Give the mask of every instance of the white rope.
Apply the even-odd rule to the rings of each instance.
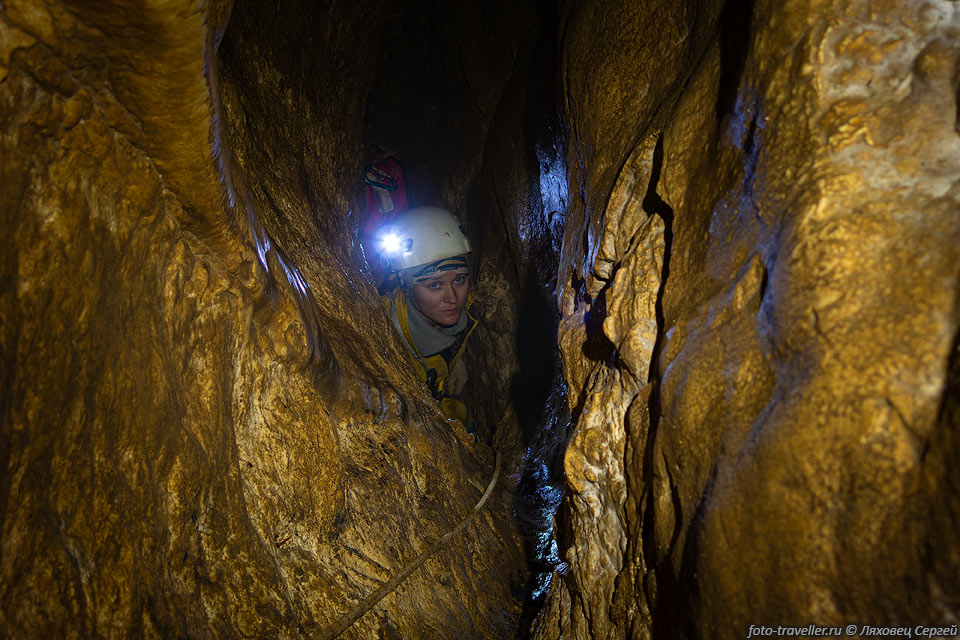
[[[315,636],[316,640],[332,640],[336,638],[392,591],[397,588],[400,584],[429,558],[445,546],[453,537],[467,526],[488,500],[498,479],[501,465],[501,456],[499,448],[496,452],[495,470],[486,490],[474,507],[473,511],[466,516],[451,530],[427,548],[415,559],[396,574],[393,578],[386,582],[360,602],[332,625]]]

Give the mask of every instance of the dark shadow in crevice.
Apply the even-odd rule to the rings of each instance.
[[[670,607],[668,617],[669,625],[663,628],[664,633],[658,636],[658,630],[655,624],[653,636],[655,640],[674,640],[678,638],[693,638],[697,635],[695,631],[696,619],[694,612],[699,610],[698,603],[700,597],[699,582],[696,578],[697,560],[700,550],[700,538],[706,506],[716,482],[717,469],[715,465],[702,493],[700,500],[688,526],[681,553],[680,575],[669,583],[673,590],[666,604]],[[679,530],[675,532],[670,545],[675,548],[680,537]],[[682,520],[677,519],[677,528],[683,526]]]
[[[926,444],[922,459],[928,477],[934,477],[938,495],[930,496],[927,500],[927,513],[917,521],[929,523],[922,549],[920,566],[934,568],[922,579],[927,589],[917,590],[925,595],[938,590],[937,598],[944,602],[952,602],[955,606],[960,600],[960,590],[956,578],[958,565],[955,554],[949,562],[950,554],[946,550],[956,548],[959,539],[960,509],[956,496],[960,494],[960,467],[956,464],[960,456],[960,328],[954,336],[947,366],[945,383],[942,391],[935,432]],[[953,318],[960,316],[960,308],[955,308]]]
[[[744,71],[751,40],[752,20],[755,0],[727,0],[719,19],[719,32],[721,63],[721,72],[718,89],[718,99],[716,105],[716,115],[718,122],[733,110],[741,77]]]
[[[523,442],[523,466],[519,480],[514,513],[518,529],[523,538],[529,573],[526,584],[515,586],[524,606],[515,637],[524,640],[530,637],[530,627],[543,606],[552,574],[560,561],[553,531],[554,516],[561,501],[564,483],[563,458],[569,434],[570,415],[557,342],[559,317],[555,296],[560,256],[555,227],[562,225],[567,211],[546,211],[541,191],[541,154],[554,155],[561,163],[565,156],[565,142],[561,117],[556,108],[559,92],[557,35],[559,22],[559,9],[555,2],[541,0],[537,4],[537,38],[524,71],[522,126],[525,152],[526,182],[529,186],[528,205],[533,215],[519,287],[516,340],[518,371],[511,384],[510,401],[516,412]]]
[[[960,65],[954,69],[955,70],[951,79],[951,84],[953,92],[954,102],[954,110],[955,118],[954,129],[957,134],[960,134]]]
[[[589,360],[597,362],[611,362],[615,354],[616,348],[603,331],[603,323],[607,316],[606,295],[609,286],[613,279],[611,274],[611,279],[597,295],[585,317],[586,339],[582,347],[582,353]]]
[[[753,113],[747,131],[743,146],[744,155],[750,157],[754,150],[756,142],[757,121],[758,115],[757,109],[754,108]]]
[[[512,381],[509,396],[521,426],[524,444],[528,446],[534,442],[546,416],[547,400],[554,388],[559,368],[557,341],[559,316],[552,293],[556,289],[559,255],[555,248],[540,193],[540,160],[537,149],[564,147],[560,127],[560,116],[556,109],[557,83],[557,52],[556,48],[557,8],[553,3],[540,1],[538,5],[536,25],[530,36],[536,39],[528,54],[526,63],[514,71],[522,76],[520,93],[522,97],[521,119],[524,156],[525,183],[529,185],[527,205],[531,214],[523,261],[511,256],[518,273],[518,289],[516,339],[518,370]],[[505,241],[510,242],[512,236],[507,232]]]
[[[648,403],[649,427],[643,459],[643,490],[649,492],[653,482],[653,473],[655,444],[661,417],[660,390],[661,370],[660,361],[666,330],[664,306],[664,295],[670,274],[673,238],[674,211],[657,192],[664,162],[663,138],[661,134],[654,149],[650,181],[642,205],[647,213],[660,217],[664,224],[664,250],[660,281],[655,304],[655,313],[657,324],[657,337],[652,351],[648,380],[651,387]],[[682,622],[679,615],[680,586],[671,570],[667,557],[661,566],[648,565],[648,569],[656,573],[657,593],[651,603],[652,633],[654,639],[677,638]],[[654,521],[654,499],[648,497],[643,518],[642,535],[644,555],[651,564],[658,555],[655,548]]]
[[[757,175],[757,167],[759,159],[758,132],[759,104],[754,104],[743,145],[743,149],[745,158],[743,184],[743,197],[756,216],[759,216],[754,200],[754,185]]]
[[[655,306],[655,312],[658,330],[651,358],[651,364],[647,380],[657,385],[660,373],[658,361],[663,342],[665,325],[663,307],[663,298],[670,271],[673,236],[673,228],[674,214],[673,210],[656,191],[662,170],[664,152],[663,147],[663,138],[662,133],[655,146],[652,163],[650,180],[647,192],[642,202],[643,209],[649,214],[660,217],[664,224],[664,250],[659,289],[657,295]],[[654,414],[651,412],[651,424],[655,428]],[[651,402],[658,398],[655,392],[651,397]],[[657,418],[659,414],[659,408],[657,408]]]
[[[523,432],[523,441],[527,446],[534,442],[545,417],[546,402],[554,388],[556,377],[560,370],[557,349],[558,326],[554,302],[545,286],[537,277],[534,268],[528,267],[524,275],[518,307],[517,346],[518,372],[511,383],[510,398]]]
[[[764,268],[762,273],[758,296],[759,301],[758,304],[758,309],[763,307],[766,301],[766,295],[769,283],[769,269]]]

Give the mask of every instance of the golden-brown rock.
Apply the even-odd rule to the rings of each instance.
[[[13,0],[0,6],[0,212],[4,226],[0,296],[0,349],[2,353],[0,635],[7,637],[313,637],[470,512],[493,470],[493,452],[469,439],[459,423],[447,423],[405,364],[400,347],[351,251],[349,200],[360,156],[364,93],[373,63],[342,45],[381,20],[378,2],[329,8],[352,19],[296,24],[296,13],[255,13],[248,4],[194,2],[36,3]],[[511,634],[521,609],[509,586],[526,578],[506,498],[500,491],[465,532],[347,632],[344,637],[501,637]],[[310,70],[330,80],[304,84],[302,60],[281,57],[307,55]],[[280,33],[302,35],[301,46],[279,51]],[[312,364],[303,324],[320,335]],[[322,95],[335,80],[343,91],[336,99]],[[249,37],[257,19],[263,38]]]
[[[646,21],[621,10],[622,24],[599,12],[571,12],[563,54],[571,139],[571,208],[562,269],[566,269],[561,345],[578,425],[565,461],[569,478],[567,574],[556,580],[537,637],[745,638],[749,625],[952,624],[960,614],[958,535],[956,379],[960,317],[960,203],[956,87],[960,19],[952,2],[758,2],[727,5],[708,29],[682,6],[661,9],[663,50],[639,36]],[[659,217],[664,225],[663,261],[637,262],[627,247],[644,216]],[[626,332],[653,333],[657,340],[617,343]],[[665,79],[671,85],[641,84],[636,77]],[[654,310],[648,297],[660,281]],[[622,382],[641,372],[632,388]],[[644,207],[623,207],[631,197]],[[632,278],[646,286],[623,287]]]
[[[501,488],[467,531],[343,634],[353,638],[507,638],[534,614],[533,583],[523,557],[547,565],[543,536],[552,498],[517,495],[529,487],[547,494],[564,466],[569,494],[557,518],[561,557],[535,638],[739,638],[753,625],[953,624],[960,615],[960,436],[960,144],[957,103],[960,15],[950,0],[752,0],[747,2],[411,3],[336,0],[315,6],[247,0],[6,1],[0,4],[0,286],[0,631],[2,637],[319,637],[332,623],[470,512],[492,472],[494,452],[439,415],[382,312],[357,237],[357,177],[370,144],[393,146],[407,162],[413,200],[450,205],[469,221],[486,332],[475,341],[471,391],[484,432],[512,404],[497,441],[507,454]]]

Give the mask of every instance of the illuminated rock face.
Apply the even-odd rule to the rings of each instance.
[[[960,16],[951,2],[758,2],[714,12],[678,6],[571,12],[561,47],[570,138],[571,194],[560,279],[564,280],[560,344],[577,424],[565,458],[568,477],[566,575],[556,580],[537,638],[745,638],[749,625],[955,623],[960,612],[960,505],[958,461],[958,297],[960,274],[960,139],[957,134],[956,86]]]
[[[472,373],[482,418],[491,424],[513,403],[499,436],[506,463],[500,487],[474,524],[344,634],[344,638],[515,638],[530,578],[516,518],[518,488],[535,472],[550,476],[551,453],[566,444],[562,409],[535,406],[548,397],[552,357],[541,347],[556,329],[573,428],[564,459],[569,494],[556,520],[562,560],[534,632],[536,638],[745,638],[749,625],[956,623],[960,564],[960,409],[957,83],[960,18],[949,1],[566,3],[553,25],[547,3],[479,2],[470,9],[335,0],[314,16],[290,2],[7,2],[0,5],[0,215],[4,228],[0,288],[0,634],[4,637],[315,637],[469,513],[492,473],[494,453],[443,419],[411,372],[361,265],[353,198],[365,142],[397,144],[422,197],[465,211],[481,256],[477,287],[488,314]],[[418,97],[390,115],[430,56],[390,57],[413,29],[424,52],[446,38],[462,55],[437,66],[442,87],[417,86]],[[559,330],[550,293],[559,251]],[[559,58],[560,106],[553,104],[554,57]]]
[[[355,54],[355,41],[380,29],[384,11],[377,3],[328,3],[336,24],[323,15],[306,24],[293,4],[258,15],[249,6],[190,2],[48,4],[14,0],[0,7],[0,201],[3,227],[0,315],[2,366],[0,633],[4,638],[103,637],[314,637],[470,512],[493,471],[493,452],[445,421],[411,372],[353,251],[348,212],[362,153],[363,102],[376,59]],[[346,633],[347,638],[505,637],[515,628],[523,597],[510,588],[525,581],[524,558],[504,491],[499,490],[470,527]],[[320,337],[310,364],[297,284],[309,285],[316,307],[309,324]],[[303,38],[292,60],[277,56],[283,36]],[[267,35],[256,43],[247,38],[255,25]]]

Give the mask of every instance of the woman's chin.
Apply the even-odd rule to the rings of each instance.
[[[455,325],[459,319],[460,311],[459,310],[449,313],[439,313],[434,317],[431,318],[434,322],[445,327],[449,327]]]

